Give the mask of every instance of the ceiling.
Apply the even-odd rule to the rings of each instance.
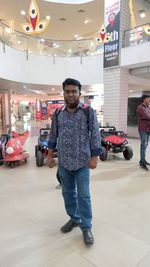
[[[37,0],[38,8],[39,6],[40,14],[41,18],[45,18],[48,14],[52,18],[50,19],[49,26],[45,33],[41,34],[40,37],[57,40],[65,40],[74,39],[74,35],[78,34],[77,35],[85,38],[94,37],[96,32],[97,32],[103,21],[103,12],[104,8],[103,5],[103,1],[97,0],[84,4],[77,5],[69,4],[64,4],[52,3],[41,0]],[[26,22],[25,18],[20,14],[21,10],[25,10],[28,18],[28,11],[30,3],[30,0],[0,0],[0,19],[2,19],[5,24],[9,25],[11,20],[14,20],[14,28],[19,31],[22,31],[21,23]],[[86,24],[83,22],[86,20],[90,20],[90,22]]]
[[[85,4],[65,4],[48,2],[43,0],[36,0],[40,11],[41,18],[45,18],[48,14],[51,17],[48,28],[40,37],[49,39],[58,40],[75,40],[74,36],[77,35],[83,39],[90,38],[94,38],[98,36],[98,31],[103,23],[104,17],[104,0],[94,0]],[[28,11],[30,4],[30,0],[0,0],[0,20],[4,22],[5,24],[10,25],[11,21],[14,21],[14,28],[21,32],[22,30],[21,24],[25,22],[28,17]],[[150,14],[150,0],[133,0],[134,6],[134,12],[137,26],[149,22]],[[144,9],[146,12],[146,17],[142,19],[140,17],[138,11]],[[20,14],[21,10],[24,10],[26,13],[25,17]],[[89,23],[85,24],[84,21],[89,20]]]

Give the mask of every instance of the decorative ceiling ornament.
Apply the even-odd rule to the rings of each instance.
[[[104,25],[103,23],[99,32],[100,36],[100,38],[97,38],[97,42],[107,43],[111,41],[111,37],[110,33],[108,33],[105,26]]]
[[[40,34],[46,30],[49,24],[49,21],[45,19],[40,20],[40,14],[38,6],[36,2],[36,0],[31,0],[29,10],[29,16],[28,23],[22,23],[21,25],[23,29],[26,34],[33,35]]]
[[[129,0],[129,6],[131,17],[131,24],[132,28],[135,28],[136,26],[135,18],[134,13],[133,0]]]
[[[147,25],[143,26],[143,29],[146,35],[150,36],[150,25]]]

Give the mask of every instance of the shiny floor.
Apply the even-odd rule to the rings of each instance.
[[[0,267],[72,267],[76,266],[81,267],[150,267],[150,173],[143,170],[138,167],[139,150],[139,140],[129,140],[134,150],[134,158],[130,161],[125,161],[121,155],[116,156],[110,155],[106,162],[99,162],[97,170],[91,171],[91,188],[93,212],[93,231],[95,239],[95,243],[92,247],[88,248],[84,245],[80,229],[78,228],[67,234],[62,234],[59,229],[68,219],[65,213],[61,192],[61,190],[55,188],[58,184],[55,176],[57,168],[49,169],[46,165],[41,168],[36,167],[34,155],[34,146],[37,141],[37,136],[31,136],[26,143],[26,148],[30,153],[30,158],[27,164],[18,166],[14,169],[10,169],[3,166],[0,167]],[[146,156],[150,160],[150,147]]]

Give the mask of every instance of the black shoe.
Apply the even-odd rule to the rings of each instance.
[[[84,230],[83,233],[83,238],[86,245],[92,245],[94,242],[94,238],[92,234],[91,230]]]
[[[145,164],[150,166],[150,163],[146,161],[145,160]]]
[[[149,170],[147,166],[145,165],[147,164],[141,164],[140,167],[145,170],[148,171]]]
[[[72,231],[72,229],[80,225],[80,222],[76,222],[70,219],[62,228],[61,226],[61,232],[66,233]]]

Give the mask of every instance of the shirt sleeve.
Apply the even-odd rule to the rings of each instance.
[[[96,115],[96,112],[92,109],[90,113],[91,119],[90,140],[91,156],[91,157],[95,156],[99,156],[100,155],[102,151],[101,142],[101,137],[98,123]]]
[[[140,106],[137,110],[137,114],[140,119],[145,120],[150,120],[150,114],[149,109],[144,107],[145,106]]]
[[[49,139],[48,146],[49,149],[55,149],[57,144],[58,131],[58,127],[57,120],[56,112],[54,112],[52,119],[52,121],[51,126]]]

